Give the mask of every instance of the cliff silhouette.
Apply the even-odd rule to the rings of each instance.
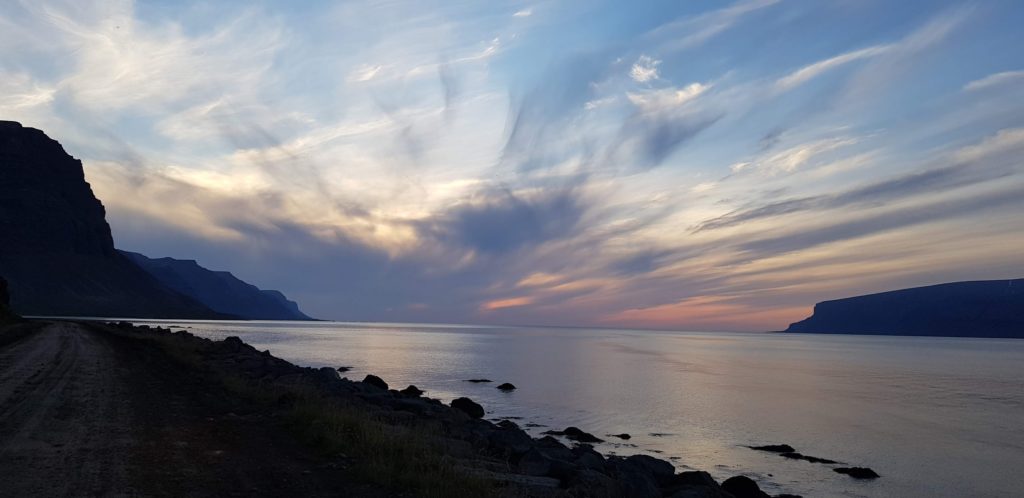
[[[815,305],[813,315],[790,325],[786,332],[802,333],[888,335],[1024,338],[1024,279],[1007,280],[975,281],[958,282],[906,289],[822,302]]]

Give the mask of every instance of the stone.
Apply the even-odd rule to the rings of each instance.
[[[386,391],[390,388],[387,383],[379,377],[371,374],[366,375],[362,382],[368,385],[373,386],[382,390]]]
[[[566,492],[569,496],[579,498],[615,498],[621,496],[621,491],[615,480],[605,474],[595,470],[583,469],[570,478],[566,483]]]
[[[841,467],[839,468],[834,468],[833,471],[842,474],[844,474],[857,479],[875,479],[881,476],[870,468],[862,467],[855,467],[847,468]]]
[[[496,450],[500,453],[506,455],[520,455],[529,451],[534,445],[533,439],[525,432],[517,428],[502,429],[491,432],[488,437],[488,441],[492,449]]]
[[[414,385],[410,385],[398,392],[404,395],[412,397],[418,397],[425,393]]]
[[[496,387],[498,388],[496,389],[500,390],[504,392],[510,392],[516,389],[516,388],[517,387],[510,383],[504,383]]]
[[[734,476],[724,481],[721,485],[722,489],[734,496],[736,498],[770,498],[770,496],[759,488],[755,481],[745,476]]]
[[[552,460],[537,449],[530,449],[521,456],[516,464],[518,471],[524,474],[534,476],[546,476],[550,473],[552,465]]]
[[[455,398],[451,403],[451,407],[462,412],[475,419],[479,419],[483,417],[485,413],[483,407],[470,399],[465,397]]]
[[[747,447],[754,450],[762,451],[780,453],[791,453],[796,451],[793,447],[787,444],[778,444],[774,445],[752,446]]]

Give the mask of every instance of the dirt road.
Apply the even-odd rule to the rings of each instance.
[[[348,486],[340,472],[289,437],[272,415],[255,410],[198,373],[189,371],[143,341],[128,339],[73,323],[36,323],[34,332],[0,348],[0,497],[93,496],[329,496],[378,495],[371,490]]]
[[[0,350],[0,463],[4,476],[3,490],[13,496],[48,496],[113,494],[114,489],[130,494],[126,470],[134,439],[128,424],[131,414],[127,385],[120,378],[113,348],[79,326],[68,323],[52,323],[17,343]],[[47,475],[47,479],[22,479],[31,475]]]

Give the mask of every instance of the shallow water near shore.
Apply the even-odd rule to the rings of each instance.
[[[357,380],[372,372],[398,390],[412,383],[443,401],[468,395],[487,409],[487,419],[513,418],[519,425],[538,424],[547,427],[526,427],[532,433],[574,425],[609,441],[596,447],[605,454],[646,453],[673,461],[677,468],[706,470],[720,480],[740,473],[755,478],[768,493],[792,492],[806,496],[872,497],[1015,496],[1024,488],[1024,420],[1024,340],[674,332],[624,330],[330,322],[219,322],[171,320],[134,323],[184,326],[194,334],[215,339],[236,335],[257,348],[304,366],[352,366],[344,376]],[[874,468],[883,478],[861,482],[833,472],[829,466],[751,450],[744,445],[787,443],[803,454]],[[494,388],[505,381],[519,388],[507,394]],[[631,433],[633,439],[622,441],[607,434]],[[464,379],[489,378],[494,383],[464,383]]]

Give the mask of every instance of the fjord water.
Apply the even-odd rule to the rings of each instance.
[[[856,497],[1019,496],[1024,484],[1024,386],[1024,340],[947,338],[667,332],[599,329],[530,328],[315,322],[159,322],[184,326],[197,335],[218,339],[231,335],[292,362],[307,366],[352,366],[347,376],[358,381],[368,372],[383,377],[394,389],[414,384],[443,401],[466,395],[483,404],[492,419],[517,417],[520,425],[531,423],[559,429],[574,425],[610,441],[597,447],[606,454],[646,453],[672,460],[678,469],[704,469],[720,480],[741,473],[756,479],[769,493]],[[788,443],[802,453],[875,469],[883,477],[874,481],[860,481],[832,472],[831,467],[750,450],[744,445]],[[502,394],[493,386],[510,381],[519,389]],[[634,436],[628,442],[605,436],[625,432]],[[463,379],[485,377],[493,384],[470,384]],[[534,436],[547,428],[531,427]]]

